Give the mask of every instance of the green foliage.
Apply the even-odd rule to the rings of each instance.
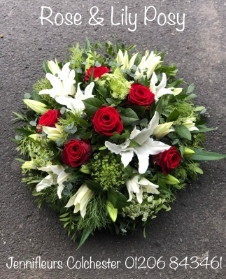
[[[87,205],[86,214],[84,218],[85,219],[79,218],[77,225],[77,230],[79,231],[83,231],[83,230],[88,228],[93,232],[97,229],[99,230],[107,227],[108,225],[111,221],[109,217],[108,213],[106,209],[106,199],[105,195],[101,194],[96,194]]]
[[[28,156],[33,159],[33,163],[36,168],[46,166],[47,161],[51,161],[54,162],[55,159],[56,160],[58,154],[53,147],[51,143],[46,140],[39,141],[35,141],[32,139],[28,137],[22,137],[17,143],[18,145],[16,149],[19,152],[24,156]]]

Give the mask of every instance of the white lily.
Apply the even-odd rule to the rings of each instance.
[[[144,72],[146,72],[146,77],[149,79],[154,71],[156,67],[161,61],[161,57],[155,54],[154,54],[153,50],[149,55],[149,51],[147,50],[141,60],[141,61],[137,67],[137,70],[136,70],[134,79],[136,80],[143,77],[144,76]]]
[[[57,124],[55,124],[55,127],[52,127],[42,126],[42,130],[47,134],[47,138],[53,141],[55,141],[59,139],[63,139],[63,127]]]
[[[149,155],[155,155],[159,153],[169,149],[171,147],[159,141],[155,141],[150,137],[153,133],[154,129],[158,126],[159,120],[159,115],[156,111],[154,115],[149,123],[148,127],[140,131],[135,126],[128,139],[123,143],[119,145],[106,141],[105,146],[112,152],[116,154],[121,154],[121,160],[125,168],[129,164],[133,158],[134,152],[137,156],[139,161],[139,168],[138,170],[140,174],[145,173],[148,167],[149,163]]]
[[[117,63],[121,64],[120,68],[123,69],[131,69],[134,64],[136,58],[138,54],[139,53],[134,54],[130,60],[129,61],[128,53],[126,50],[123,55],[123,52],[120,50],[119,49],[116,59]]]
[[[165,73],[162,74],[162,79],[158,86],[155,85],[158,83],[158,79],[155,73],[154,71],[150,82],[150,90],[154,93],[155,97],[155,101],[157,102],[161,96],[168,94],[174,94],[174,92],[170,89],[172,88],[165,88],[167,84],[167,78]]]
[[[57,73],[58,76],[48,73],[47,72],[46,77],[50,82],[53,88],[49,89],[45,89],[40,91],[39,93],[40,95],[44,94],[48,94],[57,101],[58,103],[57,98],[61,96],[67,97],[72,96],[75,94],[75,88],[74,86],[75,82],[74,77],[75,79],[75,70],[70,70],[69,66],[70,64],[68,61],[63,67],[61,71]],[[57,70],[53,70],[54,72]]]
[[[45,167],[41,167],[37,169],[47,172],[49,174],[45,178],[36,185],[36,191],[39,192],[46,188],[51,186],[55,184],[58,184],[57,190],[57,194],[60,200],[62,197],[62,192],[65,186],[63,183],[67,180],[70,175],[70,173],[66,173],[64,167],[59,165],[48,165]]]
[[[92,82],[85,88],[84,92],[80,89],[80,85],[81,83],[78,84],[77,89],[76,95],[73,97],[61,96],[56,98],[56,101],[62,105],[64,105],[69,109],[77,113],[81,113],[85,108],[83,101],[84,100],[88,98],[94,97],[92,93],[94,85],[94,82]]]
[[[172,129],[171,127],[174,122],[165,122],[167,123],[160,124],[154,129],[153,134],[157,139],[161,139],[162,138],[169,133],[174,131],[173,127]]]
[[[79,210],[82,217],[83,219],[86,213],[86,208],[89,201],[92,197],[93,195],[93,191],[88,188],[84,183],[78,190],[69,200],[66,206],[64,207],[70,207],[74,205],[75,206],[74,211],[74,213],[77,213]]]
[[[199,130],[195,125],[195,123],[193,121],[197,120],[196,119],[195,117],[191,117],[186,119],[185,119],[182,124],[187,127],[188,130],[190,131]]]
[[[129,195],[129,197],[128,201],[131,201],[133,197],[133,193],[135,193],[137,198],[137,201],[141,204],[143,200],[143,192],[145,192],[155,194],[159,194],[159,192],[157,189],[159,186],[151,182],[145,178],[143,178],[139,179],[139,175],[137,175],[133,177],[133,178],[126,181],[126,184]]]

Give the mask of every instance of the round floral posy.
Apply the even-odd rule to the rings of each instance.
[[[133,48],[107,43],[103,46],[99,44],[93,45],[87,40],[85,48],[81,48],[78,44],[70,48],[71,56],[70,60],[64,64],[55,61],[44,61],[43,66],[46,76],[35,84],[32,93],[25,93],[24,102],[27,106],[24,112],[15,114],[18,120],[23,121],[24,125],[17,129],[16,137],[17,149],[23,156],[22,170],[24,174],[23,182],[27,183],[32,189],[40,206],[45,202],[59,213],[64,227],[74,240],[81,235],[80,247],[87,237],[96,230],[107,228],[118,233],[126,234],[142,224],[145,228],[161,209],[170,210],[170,204],[175,198],[175,191],[183,188],[189,180],[203,173],[197,161],[204,160],[214,160],[224,158],[224,155],[206,151],[203,147],[204,133],[213,129],[206,127],[201,117],[205,110],[204,106],[195,106],[191,99],[195,97],[193,84],[186,89],[179,86],[184,80],[175,78],[177,70],[173,64],[168,66],[163,64],[163,54],[147,50],[143,56],[140,52],[132,54]]]

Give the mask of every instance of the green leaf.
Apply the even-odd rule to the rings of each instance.
[[[121,134],[120,134],[116,132],[113,133],[113,136],[110,137],[110,139],[127,139],[129,137],[130,133],[128,130],[125,130],[125,132]]]
[[[51,73],[51,72],[48,66],[48,61],[46,60],[44,60],[42,66],[45,73]]]
[[[133,169],[129,164],[125,169],[124,167],[124,171],[127,178],[132,178],[134,173],[133,174]]]
[[[70,219],[70,217],[63,217],[65,218],[60,218],[60,221],[65,222],[65,221],[69,221]]]
[[[192,82],[191,86],[190,84],[188,88],[187,87],[187,92],[185,93],[189,94],[194,91],[195,86]]]
[[[103,189],[100,185],[100,184],[91,180],[86,180],[85,183],[89,189],[93,191],[93,192],[97,192],[98,193],[102,191]]]
[[[85,119],[79,119],[79,124],[83,127],[88,128],[89,124]]]
[[[32,94],[31,98],[34,100],[38,101],[42,101],[41,97],[40,96],[37,92],[34,91]]]
[[[143,118],[147,109],[145,108],[147,107],[141,106],[131,106],[132,110],[135,111],[136,114],[139,115],[140,118]]]
[[[140,119],[139,118],[135,112],[130,108],[126,108],[128,109],[121,109],[120,114],[120,116],[124,125],[126,126],[131,124],[136,121]]]
[[[203,106],[199,106],[195,108],[194,111],[201,111],[205,109],[205,107]]]
[[[91,46],[90,41],[89,42],[88,38],[86,38],[85,43],[85,49],[86,51],[90,50]]]
[[[35,121],[31,121],[28,123],[32,126],[36,127],[37,123],[36,121],[38,120],[33,120]]]
[[[180,136],[189,140],[191,140],[191,134],[187,127],[183,125],[178,125],[180,126],[176,126],[175,130]]]
[[[34,131],[31,131],[24,128],[16,128],[15,130],[19,132],[21,134],[25,136],[28,136],[34,133]]]
[[[115,191],[112,189],[110,189],[108,193],[108,199],[114,207],[120,209],[126,206],[128,206],[129,202],[128,204],[127,199],[124,195],[117,191]]]
[[[170,114],[168,117],[166,122],[176,121],[178,119],[179,115],[179,113],[177,109],[174,109]]]
[[[31,98],[31,94],[29,93],[25,93],[24,95],[24,99],[30,99]]]
[[[114,207],[110,201],[107,201],[107,210],[109,214],[109,215],[113,222],[115,222],[117,218],[118,210],[118,209]]]
[[[61,215],[60,214],[60,218],[63,218],[69,215],[69,213],[67,212],[65,213]]]
[[[14,121],[19,120],[20,122],[20,120],[24,121],[28,121],[27,120],[26,116],[16,112],[11,112],[16,116],[18,117],[14,119]]]
[[[196,98],[198,96],[195,94],[191,94],[184,99],[187,100],[188,100]]]
[[[221,154],[213,152],[207,151],[202,149],[190,148],[196,153],[190,157],[191,160],[195,160],[199,161],[203,160],[204,161],[214,160],[218,160],[226,158],[226,154]]]
[[[159,114],[160,116],[162,114],[163,106],[163,98],[161,98],[158,102],[156,108],[156,110]]]
[[[83,104],[84,103],[86,109],[85,110],[86,114],[89,116],[93,116],[94,114],[103,104],[99,99],[95,98],[89,98],[85,100],[83,100]]]
[[[200,130],[194,130],[193,133],[202,133],[212,131],[217,130],[217,128],[209,128],[205,125],[199,125],[196,127]]]
[[[93,229],[92,229],[88,227],[89,228],[84,229],[82,236],[80,240],[79,246],[78,246],[76,250],[78,250],[84,243],[91,233],[92,233]]]

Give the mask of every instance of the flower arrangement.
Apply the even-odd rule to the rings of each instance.
[[[163,65],[164,54],[146,51],[144,55],[139,52],[132,54],[134,48],[108,42],[104,45],[91,43],[87,40],[84,49],[77,45],[69,48],[71,56],[67,63],[63,64],[56,61],[44,61],[43,66],[46,75],[34,85],[32,93],[25,93],[23,100],[27,107],[20,113],[14,112],[17,120],[24,122],[24,126],[16,128],[15,143],[23,159],[17,159],[22,162],[23,182],[30,186],[40,206],[45,202],[59,213],[63,226],[74,241],[80,235],[79,247],[84,243],[88,236],[96,230],[107,228],[116,233],[126,234],[141,225],[145,228],[161,209],[170,210],[170,204],[175,198],[175,191],[185,187],[186,183],[203,172],[199,165],[199,160],[215,160],[225,158],[223,155],[207,151],[203,148],[204,133],[213,130],[207,127],[202,116],[206,111],[205,107],[193,105],[192,99],[196,97],[193,84],[187,88],[177,87],[184,81],[176,78],[177,68],[173,65]]]

